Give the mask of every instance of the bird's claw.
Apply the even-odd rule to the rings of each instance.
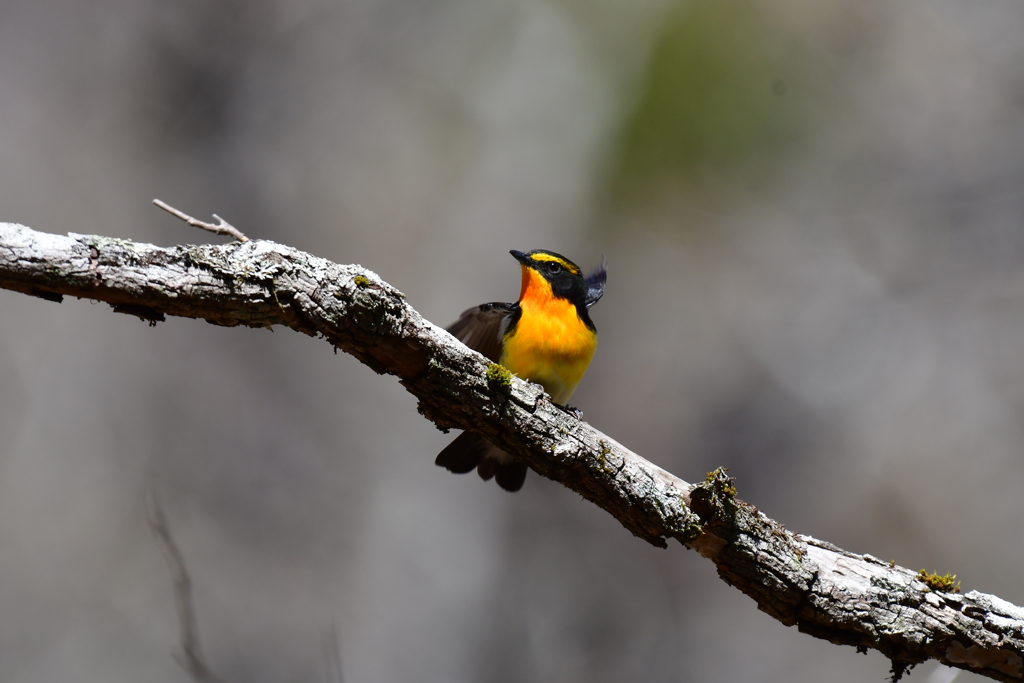
[[[583,411],[578,408],[571,406],[558,404],[554,404],[580,421],[583,419]]]

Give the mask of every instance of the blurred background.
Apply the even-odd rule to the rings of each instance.
[[[445,326],[470,304],[516,298],[520,276],[508,249],[554,248],[588,268],[608,255],[609,293],[592,312],[602,343],[574,401],[593,425],[687,481],[728,465],[741,495],[789,528],[911,567],[959,574],[965,590],[978,589],[1024,604],[1024,29],[1024,4],[996,0],[648,0],[221,0],[0,0],[0,219],[51,232],[97,233],[164,245],[223,240],[187,227],[149,204],[156,196],[203,220],[215,211],[246,233],[375,270],[432,321]],[[532,474],[519,494],[434,467],[434,455],[450,440],[417,414],[410,394],[325,344],[287,330],[226,329],[174,318],[154,327],[86,301],[48,302],[0,290],[0,681],[183,681],[170,573],[144,521],[147,491],[159,497],[192,574],[202,642],[211,669],[228,681],[330,681],[330,653],[336,642],[345,682],[883,681],[889,662],[810,638],[763,615],[693,551],[649,547],[576,494]],[[931,663],[909,680],[941,680]]]

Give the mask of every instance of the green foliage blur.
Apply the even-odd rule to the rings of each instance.
[[[799,103],[808,78],[804,51],[799,40],[760,11],[758,5],[747,0],[693,0],[682,4],[669,15],[656,39],[635,106],[623,121],[610,166],[608,195],[613,203],[629,205],[647,201],[664,192],[696,191],[707,198],[715,195],[713,187],[723,181],[756,185],[770,177],[775,163],[801,141],[806,120]]]

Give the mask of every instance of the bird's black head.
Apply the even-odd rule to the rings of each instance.
[[[509,252],[526,268],[536,272],[544,278],[550,285],[553,294],[557,297],[566,299],[575,304],[585,302],[587,287],[586,282],[579,267],[568,259],[554,252],[543,250],[535,250],[525,253],[515,250]],[[524,279],[524,288],[528,283]]]
[[[592,326],[586,309],[600,298],[603,293],[604,279],[604,265],[589,278],[585,278],[577,265],[562,255],[546,250],[535,250],[525,253],[515,250],[509,251],[522,265],[524,269],[523,286],[520,299],[539,293],[530,291],[540,284],[530,277],[530,273],[536,273],[550,286],[551,292],[555,297],[565,299],[575,305],[582,319]],[[595,291],[594,278],[599,279],[599,292]]]

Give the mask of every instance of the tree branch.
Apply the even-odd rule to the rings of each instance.
[[[975,591],[962,595],[929,585],[916,572],[789,531],[737,497],[731,480],[720,470],[694,486],[657,467],[553,404],[541,388],[502,372],[424,318],[407,304],[403,295],[372,272],[355,265],[341,265],[268,241],[164,248],[99,236],[44,234],[19,225],[0,223],[0,287],[56,301],[66,295],[99,300],[155,324],[167,315],[200,318],[217,325],[263,327],[281,325],[322,338],[380,372],[394,375],[419,401],[419,411],[441,428],[473,429],[522,460],[540,474],[561,483],[605,509],[634,534],[661,548],[672,538],[713,560],[722,578],[754,599],[759,608],[782,622],[829,642],[879,650],[892,660],[896,680],[907,668],[930,658],[1004,682],[1024,679],[1024,610],[997,597]]]
[[[213,213],[213,217],[219,222],[216,224],[200,221],[188,215],[158,199],[154,199],[153,204],[184,221],[190,225],[217,234],[225,235],[233,237],[240,242],[245,242],[250,239],[236,228],[222,219],[219,215]]]
[[[147,516],[149,525],[169,565],[174,583],[174,593],[179,622],[182,656],[175,658],[196,683],[221,683],[206,664],[202,656],[199,640],[197,622],[193,605],[192,582],[184,562],[184,558],[173,537],[162,510],[152,494],[147,499]]]

